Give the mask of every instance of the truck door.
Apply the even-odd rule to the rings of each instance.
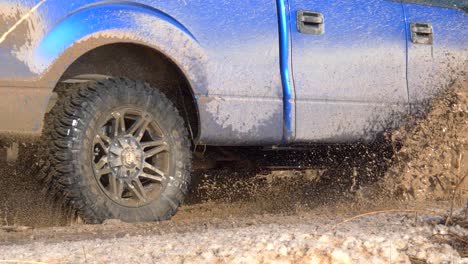
[[[468,57],[468,17],[466,13],[468,10],[468,1],[464,0],[402,0],[407,18],[408,42],[408,85],[411,104],[413,105],[412,110],[415,112],[419,111],[432,96],[445,87],[461,75],[463,71],[467,69],[466,64]]]
[[[371,137],[390,125],[396,116],[407,111],[408,95],[406,79],[406,40],[404,15],[401,2],[380,0],[290,0],[290,15],[292,46],[292,61],[296,106],[296,141],[303,142],[317,141],[322,142],[348,141]]]

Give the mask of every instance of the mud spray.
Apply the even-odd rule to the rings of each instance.
[[[431,103],[429,112],[423,117],[411,119],[398,130],[388,132],[383,139],[368,145],[358,144],[343,146],[324,146],[301,152],[269,152],[251,156],[254,166],[247,167],[239,164],[219,169],[195,172],[192,190],[184,205],[176,216],[175,221],[197,217],[222,218],[229,216],[247,216],[267,214],[293,215],[297,213],[320,208],[346,208],[351,211],[358,205],[371,206],[375,208],[388,206],[389,196],[394,200],[453,200],[459,205],[466,202],[468,191],[467,180],[463,181],[468,172],[468,84],[463,80],[455,83]],[[40,227],[68,225],[73,223],[72,215],[50,201],[36,177],[33,154],[38,142],[33,139],[21,139],[19,144],[7,139],[2,139],[0,169],[0,225],[19,225]],[[298,165],[303,169],[287,170],[265,167],[265,163],[276,161]],[[7,162],[12,160],[18,151],[19,155],[17,162]]]
[[[468,201],[468,182],[466,178],[468,173],[468,84],[465,79],[455,82],[428,105],[425,114],[421,116],[408,118],[407,122],[397,130],[387,132],[382,139],[369,145],[358,144],[342,146],[331,146],[317,147],[309,152],[264,154],[263,160],[282,159],[305,168],[300,170],[274,170],[225,168],[220,170],[199,173],[189,203],[202,203],[206,202],[230,204],[237,204],[237,208],[243,203],[248,204],[243,208],[252,213],[293,213],[299,210],[308,210],[319,206],[343,203],[356,205],[363,204],[376,206],[388,204],[390,200],[398,201],[405,200],[415,200],[419,202],[442,201],[454,201],[459,207]]]
[[[466,80],[458,80],[450,88],[433,100],[429,113],[423,119],[414,119],[390,135],[393,146],[401,145],[395,155],[394,163],[386,174],[384,187],[397,197],[403,196],[409,199],[427,200],[448,199],[453,196],[462,202],[466,202],[468,195],[468,182],[466,178],[468,174],[468,84]]]

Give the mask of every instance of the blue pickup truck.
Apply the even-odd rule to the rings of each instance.
[[[468,1],[464,0],[256,0],[234,1],[204,0],[131,0],[127,1],[85,0],[0,0],[0,133],[42,135],[43,145],[41,152],[41,174],[52,190],[57,190],[85,221],[95,224],[111,217],[129,221],[147,221],[168,219],[175,214],[189,188],[192,154],[196,146],[302,146],[315,143],[341,143],[372,140],[381,132],[398,124],[403,116],[417,112],[422,105],[466,70],[468,41],[467,22]]]

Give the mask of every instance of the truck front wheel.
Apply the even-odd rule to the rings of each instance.
[[[127,222],[165,220],[173,216],[186,194],[190,180],[191,154],[187,130],[183,120],[174,106],[161,92],[145,83],[121,78],[74,85],[59,101],[47,117],[44,138],[48,143],[43,159],[47,160],[47,176],[49,189],[58,191],[87,223],[99,223],[106,219],[120,219]]]

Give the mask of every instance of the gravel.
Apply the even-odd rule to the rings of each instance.
[[[449,227],[442,225],[443,217],[411,213],[386,213],[364,216],[345,222],[341,219],[310,215],[274,216],[279,220],[272,224],[254,222],[249,226],[222,228],[207,227],[203,230],[164,233],[164,224],[161,228],[163,233],[142,235],[126,234],[121,237],[104,239],[98,238],[70,241],[52,242],[47,241],[16,243],[0,246],[0,260],[15,263],[30,261],[49,263],[271,263],[404,263],[468,263],[468,258],[462,258],[455,248],[450,245],[450,240],[440,239],[451,234],[459,238],[468,238],[468,230],[457,225]],[[128,227],[132,225],[113,220],[103,224],[116,230]],[[226,221],[244,221],[234,218]]]

